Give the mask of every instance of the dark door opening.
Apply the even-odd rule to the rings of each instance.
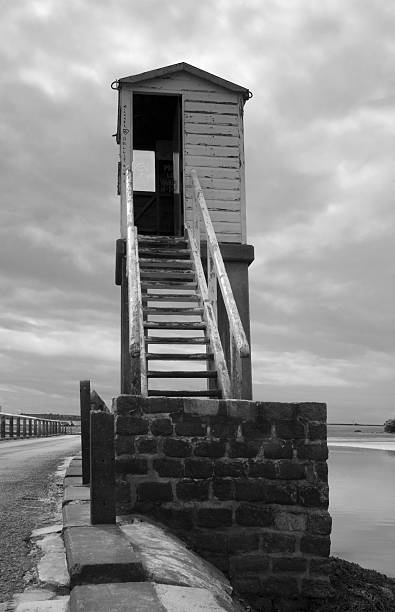
[[[181,105],[181,96],[133,94],[133,192],[134,220],[140,234],[179,236],[183,234],[182,186]]]

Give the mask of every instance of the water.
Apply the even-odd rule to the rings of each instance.
[[[329,459],[330,511],[333,521],[331,554],[359,564],[364,567],[377,570],[389,576],[395,577],[395,436],[383,434],[383,428],[367,428],[360,426],[361,432],[355,432],[356,427],[346,428],[336,428],[328,426]]]

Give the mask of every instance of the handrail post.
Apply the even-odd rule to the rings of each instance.
[[[82,484],[89,484],[90,472],[90,408],[91,410],[90,401],[90,383],[89,379],[84,381],[80,381],[80,403],[81,425],[81,438],[82,460]]]
[[[5,438],[6,432],[6,417],[0,415],[0,438],[3,439]]]

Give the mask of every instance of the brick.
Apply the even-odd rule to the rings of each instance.
[[[269,482],[266,486],[266,498],[267,502],[272,503],[289,505],[287,504],[295,504],[297,501],[297,491],[296,486],[292,483],[281,483]]]
[[[219,413],[222,415],[232,419],[241,420],[253,420],[257,417],[258,413],[258,407],[259,402],[253,402],[249,400],[239,400],[233,399],[231,400],[220,400],[220,409]]]
[[[125,435],[126,436],[117,435],[115,438],[115,451],[116,455],[129,454],[133,454],[135,446],[134,445],[134,437]]]
[[[303,506],[308,507],[312,507],[327,508],[329,501],[329,490],[327,486],[323,485],[319,486],[305,483],[300,483],[298,490],[298,503]]]
[[[332,520],[330,516],[327,512],[324,512],[311,514],[307,518],[307,529],[310,533],[320,535],[327,535],[331,534]]]
[[[231,553],[247,552],[251,552],[259,549],[259,532],[252,531],[249,529],[243,530],[242,528],[240,531],[235,533],[231,533],[228,538],[228,551]]]
[[[250,440],[266,438],[270,437],[271,433],[271,420],[258,419],[255,421],[247,421],[241,424],[241,428],[243,437]]]
[[[300,403],[296,405],[297,413],[299,417],[306,419],[309,421],[317,421],[326,422],[327,416],[326,404],[322,403],[307,402],[305,403]]]
[[[247,441],[231,440],[229,443],[229,456],[232,458],[240,457],[241,458],[251,458],[256,457],[260,449],[260,443],[257,441]]]
[[[235,437],[237,432],[238,426],[238,422],[233,419],[218,417],[211,417],[210,420],[210,432],[213,437],[218,438],[225,438],[227,439]]]
[[[281,557],[279,558],[273,558],[272,563],[272,568],[274,572],[305,572],[308,563],[306,558],[300,557]]]
[[[317,461],[322,461],[328,459],[328,450],[326,442],[319,442],[317,443],[310,443],[302,444],[298,445],[297,450],[298,457],[301,459],[311,459]]]
[[[329,576],[331,569],[331,563],[330,558],[310,558],[310,575],[314,575]]]
[[[220,413],[220,401],[213,399],[206,399],[182,398],[183,406],[183,411],[185,415],[189,415],[202,417],[206,417],[216,415]]]
[[[173,425],[171,420],[166,418],[158,418],[151,421],[150,426],[151,433],[155,436],[167,436],[172,435],[173,431]]]
[[[201,437],[206,436],[206,425],[199,420],[195,422],[185,421],[184,422],[176,423],[175,428],[175,433],[180,436]]]
[[[249,594],[259,594],[261,591],[261,587],[260,582],[258,577],[249,577],[237,576],[233,579],[232,583],[237,592],[244,595]]]
[[[135,414],[141,414],[141,412],[145,403],[145,399],[141,396],[125,395],[121,395],[113,399],[114,411],[116,415],[127,416]]]
[[[302,536],[300,544],[300,549],[302,553],[306,553],[314,555],[326,557],[329,556],[330,548],[330,540],[329,536],[314,535],[306,534]]]
[[[286,534],[275,532],[266,532],[262,534],[261,541],[262,550],[268,553],[276,553],[280,552],[289,553],[294,553],[296,545],[296,540],[294,535]]]
[[[188,508],[170,507],[158,506],[153,513],[157,520],[171,527],[175,532],[184,531],[190,533],[193,528],[194,523],[193,520],[193,508]]]
[[[326,423],[309,423],[308,426],[308,435],[309,439],[314,441],[317,440],[321,440],[326,441],[327,439],[327,427]]]
[[[153,438],[143,437],[139,438],[137,438],[136,443],[137,449],[139,453],[144,454],[155,454],[157,451],[157,440]]]
[[[249,461],[249,476],[259,477],[263,477],[271,479],[275,479],[277,476],[276,469],[276,465],[274,462],[267,460],[262,460],[258,459]]]
[[[201,527],[215,528],[220,527],[229,527],[232,523],[232,508],[211,507],[207,508],[204,508],[199,508],[197,511],[197,524]]]
[[[235,514],[235,519],[238,524],[244,526],[274,527],[274,518],[275,514],[272,508],[266,507],[261,504],[257,504],[241,503],[237,508]]]
[[[194,453],[196,456],[217,458],[225,456],[225,443],[222,441],[217,441],[211,440],[213,441],[207,441],[197,442]]]
[[[305,514],[297,513],[280,512],[275,515],[274,520],[274,524],[275,528],[281,531],[305,531],[306,527],[306,519]]]
[[[277,420],[275,424],[277,437],[281,439],[305,439],[305,429],[303,423],[297,420],[284,420],[280,419],[282,420]]]
[[[182,477],[184,474],[184,468],[183,464],[181,460],[176,458],[159,458],[154,460],[153,467],[160,477]]]
[[[326,483],[328,482],[328,466],[325,460],[322,462],[316,462],[315,465],[315,470],[318,478]]]
[[[305,476],[305,468],[303,464],[294,461],[288,460],[281,460],[278,462],[279,478],[281,479],[288,480],[292,480],[303,479]]]
[[[260,579],[261,594],[269,594],[272,596],[279,596],[283,598],[296,598],[299,594],[299,588],[297,578],[288,576],[271,576]],[[285,608],[281,607],[282,611]],[[299,606],[297,609],[300,610]]]
[[[118,416],[116,419],[116,433],[123,435],[131,435],[146,434],[148,431],[148,421],[142,418],[130,416]]]
[[[208,481],[181,480],[176,485],[176,491],[177,497],[181,500],[187,501],[189,500],[204,501],[208,499],[209,491],[209,485]]]
[[[229,500],[234,499],[234,481],[230,478],[224,479],[220,479],[218,478],[213,480],[213,494],[217,499],[222,500]]]
[[[214,470],[214,474],[219,477],[231,477],[246,476],[248,472],[248,463],[244,460],[221,460],[215,461]]]
[[[310,598],[323,599],[331,598],[335,595],[335,591],[331,585],[328,578],[303,578],[302,583],[301,591],[302,595],[306,596]]]
[[[292,444],[288,441],[275,440],[271,440],[264,443],[264,454],[265,458],[270,459],[291,459],[293,454],[292,449]]]
[[[261,553],[257,552],[258,553],[248,553],[236,556],[230,557],[229,570],[231,575],[238,575],[243,573],[254,572],[258,573],[267,570],[269,566],[269,558]]]
[[[185,440],[170,438],[165,438],[163,444],[163,450],[166,455],[172,457],[189,457],[192,452],[192,447],[190,442]]]
[[[154,482],[150,481],[148,482],[142,482],[137,485],[137,500],[141,502],[149,501],[158,502],[165,502],[172,501],[173,497],[172,492],[171,482]]]
[[[192,478],[210,478],[213,473],[213,462],[209,459],[203,458],[197,459],[185,459],[185,476]]]
[[[143,458],[137,458],[130,455],[124,454],[116,457],[115,462],[115,468],[117,473],[130,474],[146,474],[148,470],[147,460]]]
[[[227,546],[228,538],[226,534],[213,532],[211,529],[208,531],[198,529],[194,530],[195,542],[194,546],[199,550],[203,551],[220,552],[227,552]]]
[[[274,402],[257,402],[257,409],[258,415],[262,418],[270,420],[287,419],[292,420],[296,415],[296,404],[292,403]]]
[[[268,498],[267,493],[267,484],[264,480],[260,479],[235,479],[235,499],[241,501],[261,501],[266,502]]]

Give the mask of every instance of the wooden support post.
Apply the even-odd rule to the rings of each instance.
[[[6,417],[4,416],[0,416],[0,438],[3,439],[5,438],[6,432]]]
[[[89,379],[84,381],[80,381],[80,403],[81,425],[81,438],[82,460],[82,484],[89,484],[90,474],[90,408],[91,410],[90,401],[90,383]]]
[[[114,428],[114,415],[106,412],[93,410],[90,414],[90,426],[91,430],[90,443],[90,481],[91,503],[91,524],[115,524],[116,520],[115,503]]]
[[[10,416],[9,419],[9,438],[12,439],[14,438],[14,420],[13,416]]]
[[[21,432],[20,421],[21,421],[20,417],[16,417],[16,436],[19,440]]]
[[[29,423],[28,429],[29,427],[29,437],[32,437],[32,423],[33,425],[32,419],[29,419],[28,423]]]
[[[34,420],[33,423],[33,434],[36,438],[38,434],[37,425],[38,424],[37,420]]]
[[[26,438],[27,427],[26,426],[26,419],[24,416],[22,419],[22,434],[23,438]]]

